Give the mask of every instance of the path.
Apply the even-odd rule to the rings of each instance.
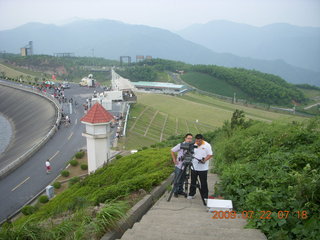
[[[189,200],[181,196],[177,198],[172,197],[171,202],[166,201],[168,193],[165,193],[155,204],[142,218],[140,222],[134,224],[133,228],[126,231],[121,239],[126,240],[148,239],[149,240],[192,240],[196,239],[207,240],[221,240],[225,239],[230,240],[265,240],[267,239],[261,231],[256,229],[243,229],[246,224],[246,220],[240,218],[234,219],[212,219],[213,214],[207,211],[200,198],[199,194],[197,194],[195,199]],[[217,180],[217,175],[213,174],[209,174],[208,177],[209,189],[213,189],[213,185]]]

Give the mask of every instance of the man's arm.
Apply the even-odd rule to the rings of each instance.
[[[177,163],[176,156],[174,152],[171,151],[171,154],[173,162],[176,166]]]
[[[213,155],[208,155],[201,161],[204,163],[210,159]]]

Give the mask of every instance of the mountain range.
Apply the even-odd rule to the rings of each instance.
[[[202,45],[214,51],[231,53],[239,56],[259,59],[272,60],[280,59],[292,65],[315,71],[320,71],[320,27],[301,27],[283,23],[279,23],[258,27],[222,20],[220,21],[212,21],[205,24],[194,24],[178,32],[179,35],[186,39]]]
[[[14,29],[8,30],[0,31],[0,51],[5,51],[15,53],[19,53],[21,47],[25,46],[29,41],[33,41],[35,54],[50,54],[64,52],[71,52],[78,56],[94,56],[117,60],[122,56],[150,55],[155,58],[161,58],[182,61],[193,64],[211,64],[229,67],[240,67],[257,70],[278,75],[292,83],[307,83],[320,86],[320,73],[312,70],[291,65],[282,60],[275,60],[255,59],[251,57],[242,57],[229,53],[219,53],[212,50],[209,46],[205,46],[186,39],[177,34],[167,30],[143,25],[133,25],[111,20],[82,20],[59,26],[50,24],[30,23],[21,26]]]

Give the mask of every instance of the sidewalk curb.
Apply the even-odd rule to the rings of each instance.
[[[112,240],[121,238],[127,229],[132,228],[133,225],[140,220],[143,216],[154,204],[164,193],[169,185],[173,182],[174,174],[172,174],[158,186],[154,189],[136,204],[129,210],[125,219],[121,220],[118,225],[118,229],[112,231],[105,234],[101,239],[102,240]]]

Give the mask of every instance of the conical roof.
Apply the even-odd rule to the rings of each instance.
[[[100,123],[106,123],[112,121],[114,118],[108,111],[104,109],[104,107],[100,104],[99,103],[95,103],[84,117],[81,118],[81,121],[93,124]]]

